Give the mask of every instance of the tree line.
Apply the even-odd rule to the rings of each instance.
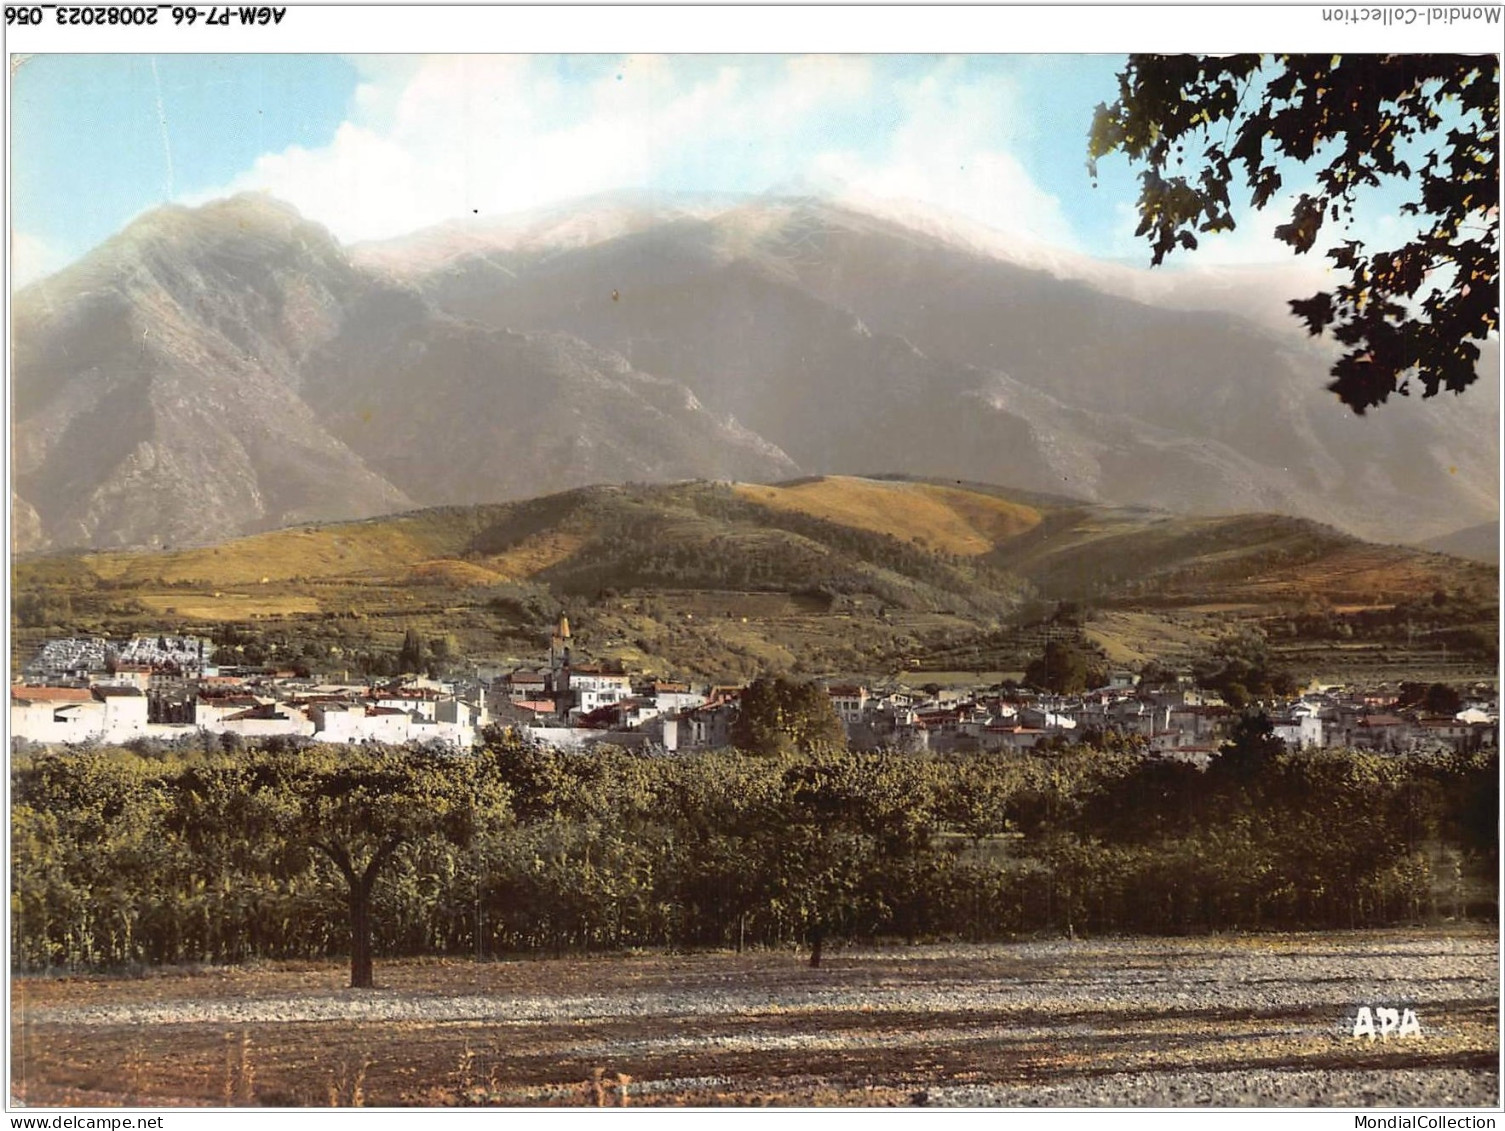
[[[704,948],[801,945],[814,962],[837,939],[1002,939],[1031,934],[1349,928],[1494,912],[1498,808],[1495,753],[1398,759],[1354,751],[1286,752],[1257,718],[1243,726],[1206,771],[1175,761],[1082,749],[1046,754],[963,756],[844,751],[816,741],[762,755],[729,750],[669,757],[602,749],[581,755],[538,748],[496,729],[474,753],[284,744],[233,754],[196,749],[145,755],[111,747],[17,754],[12,762],[12,954],[20,971],[349,956],[354,985],[370,985],[375,956],[549,954],[634,947]]]

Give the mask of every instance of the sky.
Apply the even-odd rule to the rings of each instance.
[[[1086,137],[1095,106],[1114,99],[1123,56],[1107,55],[405,55],[33,55],[15,71],[12,88],[12,281],[20,286],[79,257],[141,213],[169,201],[192,205],[244,190],[270,191],[348,242],[396,236],[455,217],[502,215],[607,191],[755,193],[817,190],[867,201],[915,202],[1029,241],[1096,259],[1148,264],[1148,247],[1134,236],[1136,180],[1122,158],[1103,161],[1096,184],[1086,170]],[[1237,232],[1211,239],[1179,265],[1290,263],[1290,251],[1268,235],[1278,217],[1251,218]]]

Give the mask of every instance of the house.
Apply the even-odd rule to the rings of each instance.
[[[513,702],[540,700],[550,688],[549,677],[542,671],[534,669],[519,669],[503,677],[499,682],[501,691],[505,697]]]
[[[522,701],[512,704],[512,708],[524,721],[532,723],[544,718],[552,718],[558,715],[558,702],[553,699],[544,698],[530,701]]]
[[[104,705],[104,741],[118,742],[145,735],[148,727],[149,702],[145,692],[139,687],[96,686],[91,691]]]
[[[603,706],[609,705],[630,697],[632,693],[630,677],[624,673],[608,672],[598,668],[566,669],[567,688],[575,697],[575,705],[583,713],[588,714]]]
[[[707,696],[694,690],[687,684],[663,681],[652,681],[637,691],[638,696],[652,700],[659,713],[676,713],[701,705],[707,701]]]
[[[40,686],[13,686],[11,700],[11,734],[15,737],[41,742],[79,742],[95,736],[103,731],[103,706],[86,688]]]
[[[717,749],[730,745],[731,730],[738,713],[736,707],[726,701],[712,701],[674,716],[661,716],[646,728],[649,734],[658,733],[657,741],[667,752],[696,749]]]
[[[153,670],[150,665],[137,663],[117,663],[112,673],[106,677],[96,677],[101,684],[135,687],[143,691],[148,690],[151,684]]]
[[[1389,714],[1374,713],[1358,716],[1345,732],[1344,745],[1386,752],[1400,752],[1409,748],[1414,737],[1413,725],[1404,718]]]
[[[194,705],[193,724],[199,728],[217,732],[221,730],[224,720],[232,716],[271,702],[271,700],[257,697],[246,693],[210,696],[201,694]]]
[[[1000,751],[1015,751],[1032,749],[1047,737],[1045,729],[1017,724],[999,724],[986,727],[979,739],[983,750]]]
[[[1065,714],[1034,707],[1026,707],[1017,714],[1018,723],[1024,727],[1054,732],[1076,730],[1077,722]]]
[[[12,736],[40,742],[59,743],[94,741],[117,743],[152,734],[148,719],[148,699],[140,688],[100,686],[88,688],[12,686]]]
[[[438,703],[448,697],[442,688],[409,683],[374,694],[374,706],[403,712],[428,721],[434,721]]]
[[[1446,748],[1462,753],[1472,752],[1494,743],[1484,741],[1486,735],[1493,735],[1492,725],[1471,723],[1460,718],[1422,718],[1417,725],[1419,731],[1418,740],[1421,746],[1428,749]]]
[[[222,719],[217,729],[222,733],[237,734],[244,738],[266,737],[284,735],[312,736],[316,731],[316,726],[304,712],[285,703],[263,703],[227,716]]]
[[[1301,750],[1319,748],[1323,745],[1323,725],[1320,717],[1310,712],[1293,713],[1291,715],[1272,717],[1270,721],[1273,736],[1281,740],[1290,750]]]
[[[826,689],[833,708],[844,724],[850,725],[862,722],[869,699],[868,688],[857,685],[830,685]]]

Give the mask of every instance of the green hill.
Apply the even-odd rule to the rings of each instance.
[[[301,526],[181,552],[56,555],[18,560],[14,574],[17,661],[44,635],[182,630],[210,634],[248,654],[324,667],[370,667],[412,627],[432,637],[450,637],[469,660],[505,663],[536,658],[548,625],[562,608],[570,612],[584,654],[652,670],[734,679],[766,671],[869,674],[948,663],[1020,667],[1034,637],[1018,631],[1064,600],[1098,609],[1094,637],[1121,663],[1192,652],[1231,619],[1272,623],[1317,608],[1382,609],[1422,593],[1469,606],[1473,624],[1492,615],[1495,570],[1446,556],[1365,543],[1305,520],[1263,515],[1188,518],[1139,508],[1107,507],[956,482],[832,477],[767,486],[696,481],[670,485],[589,487],[509,504],[440,508],[357,522]]]

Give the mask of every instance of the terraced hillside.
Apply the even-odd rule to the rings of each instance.
[[[550,621],[566,608],[589,655],[653,669],[738,678],[766,671],[867,674],[927,667],[945,657],[964,667],[1017,668],[1038,642],[1021,628],[1063,600],[1100,610],[1092,631],[1117,662],[1183,658],[1230,620],[1261,620],[1313,607],[1382,608],[1427,593],[1493,614],[1494,568],[1416,549],[1364,543],[1309,521],[1277,516],[1186,517],[1138,508],[1108,507],[984,486],[895,478],[827,477],[770,485],[689,482],[665,486],[592,487],[508,504],[441,508],[358,522],[299,526],[193,550],[48,556],[21,560],[15,570],[17,654],[23,661],[33,640],[63,632],[220,631],[228,623],[311,662],[333,655],[355,664],[396,643],[408,629],[454,636],[466,657],[506,662],[534,656]]]

